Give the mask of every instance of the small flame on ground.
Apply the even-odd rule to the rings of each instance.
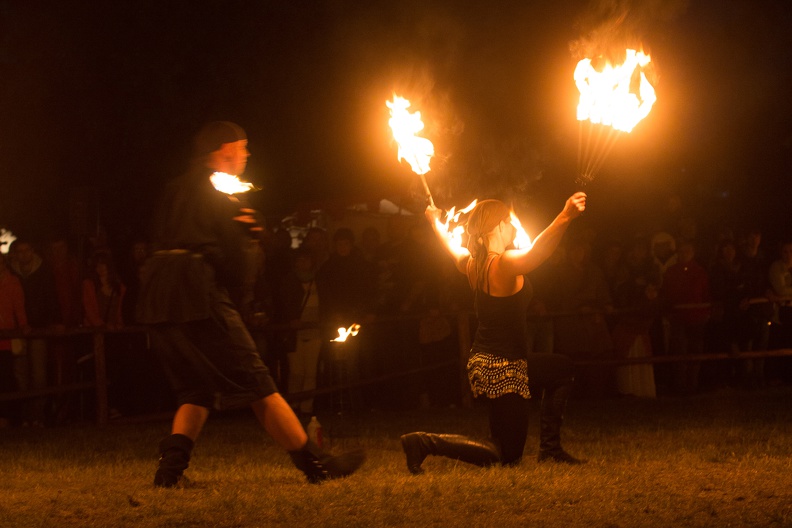
[[[244,193],[254,189],[254,185],[251,183],[242,181],[236,176],[221,172],[215,172],[210,176],[210,180],[216,190],[229,195]]]
[[[629,132],[644,118],[648,115],[656,99],[655,90],[649,82],[643,70],[651,61],[650,56],[632,49],[627,49],[625,62],[620,65],[613,65],[607,62],[600,72],[593,65],[591,59],[585,58],[578,63],[574,73],[574,79],[580,92],[580,97],[577,109],[577,120],[589,120],[595,124],[602,124],[624,132]],[[637,93],[633,79],[637,72],[638,78]]]
[[[408,162],[415,173],[421,175],[430,171],[430,161],[434,154],[434,146],[430,140],[414,135],[424,128],[420,112],[410,113],[407,109],[411,103],[407,99],[394,95],[393,101],[386,101],[386,105],[390,108],[391,117],[389,121],[393,136],[399,147],[398,154],[398,161],[403,159]]]
[[[338,328],[338,337],[332,340],[332,342],[345,342],[349,336],[356,336],[358,333],[360,328],[360,324],[353,324],[348,328]]]

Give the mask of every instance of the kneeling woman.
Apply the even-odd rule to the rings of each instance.
[[[571,221],[585,211],[586,195],[579,191],[568,199],[563,210],[537,238],[530,249],[514,249],[516,229],[512,224],[510,210],[504,203],[496,200],[481,201],[471,212],[466,227],[469,240],[467,249],[452,244],[446,232],[438,227],[441,211],[432,205],[427,208],[426,215],[447,252],[452,256],[459,271],[467,275],[469,283],[475,294],[475,308],[478,324],[467,368],[472,390],[476,397],[485,396],[489,403],[489,419],[492,442],[482,442],[464,436],[416,432],[403,435],[401,439],[409,470],[416,474],[422,472],[421,464],[428,455],[445,456],[481,466],[496,464],[515,465],[521,460],[527,436],[530,391],[542,393],[540,417],[540,448],[538,459],[574,464],[582,462],[564,451],[559,440],[564,408],[572,387],[573,373],[572,362],[565,356],[554,354],[527,354],[526,316],[532,289],[525,275],[536,268],[554,252]]]

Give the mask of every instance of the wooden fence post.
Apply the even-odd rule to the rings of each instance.
[[[109,414],[106,365],[105,344],[104,333],[100,331],[93,332],[93,344],[95,375],[95,380],[97,424],[100,426],[107,426]]]

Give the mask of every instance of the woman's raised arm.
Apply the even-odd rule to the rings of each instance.
[[[528,273],[535,269],[551,256],[558,246],[571,221],[579,216],[584,212],[586,204],[586,194],[582,192],[577,192],[567,199],[564,208],[544,231],[535,239],[531,248],[520,250],[506,250],[500,260],[500,268],[509,275],[520,275]]]

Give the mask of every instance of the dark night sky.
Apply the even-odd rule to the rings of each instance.
[[[96,195],[102,220],[111,232],[125,235],[144,224],[154,194],[165,179],[184,169],[190,135],[207,119],[231,119],[248,130],[252,154],[247,177],[264,188],[252,200],[266,214],[289,213],[299,202],[342,201],[379,196],[404,197],[417,190],[417,180],[395,160],[385,104],[394,91],[412,100],[422,113],[438,153],[429,181],[440,205],[460,204],[476,194],[518,199],[539,211],[554,210],[573,187],[579,128],[574,116],[577,93],[571,76],[579,56],[570,51],[608,43],[616,48],[644,44],[658,71],[658,101],[651,115],[617,145],[596,181],[588,186],[592,215],[629,224],[666,194],[679,191],[702,217],[729,214],[737,222],[766,222],[786,214],[792,150],[792,3],[779,0],[685,0],[516,2],[408,1],[395,3],[340,0],[159,2],[116,0],[77,7],[36,7],[37,2],[0,1],[0,155],[6,164],[0,203],[0,225],[35,236],[68,223],[69,196],[83,188]]]

